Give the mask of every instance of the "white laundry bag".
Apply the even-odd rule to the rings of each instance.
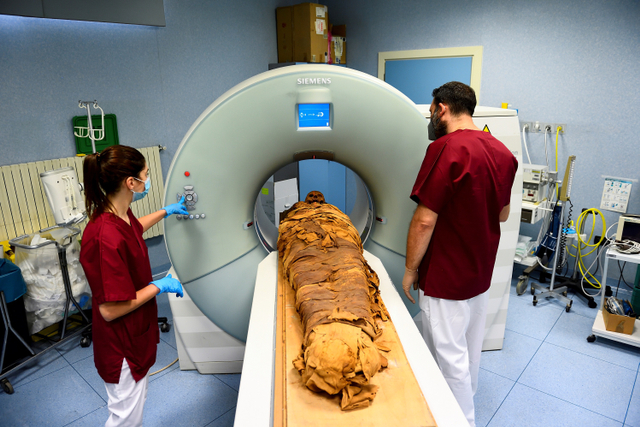
[[[27,291],[24,296],[25,308],[31,335],[63,319],[66,300],[66,295],[58,251],[57,244],[45,244],[49,241],[56,241],[61,247],[65,247],[68,272],[72,293],[79,305],[84,309],[90,307],[91,297],[91,292],[85,275],[79,261],[80,245],[75,236],[71,237],[72,230],[64,228],[56,228],[49,231],[27,235],[18,243],[31,246],[36,248],[28,249],[16,246],[15,255],[16,264],[20,267],[27,287]],[[78,310],[71,301],[69,307],[69,314]]]

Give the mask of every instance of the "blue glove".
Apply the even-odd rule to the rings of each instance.
[[[189,213],[184,204],[185,200],[185,196],[183,195],[180,201],[180,202],[169,205],[163,208],[166,212],[166,214],[164,218],[166,218],[171,215],[176,214],[189,215]]]
[[[178,279],[172,278],[171,273],[165,277],[161,279],[151,282],[151,284],[155,285],[160,291],[160,293],[175,293],[179,297],[183,297],[183,290],[182,285]]]

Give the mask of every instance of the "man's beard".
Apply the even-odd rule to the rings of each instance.
[[[434,130],[436,138],[436,139],[446,135],[447,133],[447,124],[444,120],[440,119],[434,126]]]

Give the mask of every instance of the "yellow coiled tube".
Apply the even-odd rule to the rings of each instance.
[[[601,243],[601,242],[590,244],[588,243],[592,238],[594,234],[596,222],[595,218],[597,214],[602,218],[603,228],[601,235],[601,239],[605,239],[606,227],[606,220],[602,212],[595,208],[591,208],[582,212],[578,217],[576,226],[577,234],[578,246],[572,245],[572,247],[577,249],[578,262],[578,266],[583,277],[591,286],[597,289],[601,288],[600,282],[589,272],[584,263],[583,258],[594,252]],[[593,214],[594,218],[588,238],[583,240],[580,232],[584,221],[589,214]],[[584,255],[582,251],[589,247],[594,248]],[[595,284],[588,278],[591,277],[595,283]],[[569,255],[576,256],[568,251]]]

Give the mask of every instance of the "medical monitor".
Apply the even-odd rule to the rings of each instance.
[[[617,241],[629,240],[640,243],[640,215],[621,215],[619,218],[617,232],[615,237]]]
[[[331,108],[329,103],[312,103],[306,104],[297,104],[298,130],[331,130]]]

